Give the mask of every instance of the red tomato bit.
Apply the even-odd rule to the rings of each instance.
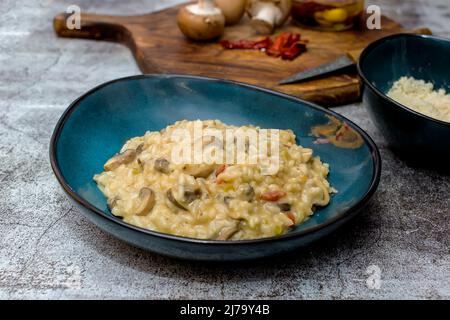
[[[278,201],[278,200],[286,195],[286,192],[276,190],[278,191],[271,191],[263,193],[260,197],[262,200],[274,202],[274,201]]]
[[[268,37],[266,37],[261,40],[257,41],[251,40],[222,40],[219,42],[222,46],[223,47],[227,49],[242,49],[261,50],[269,48],[272,44],[272,40]]]
[[[217,178],[221,173],[223,173],[225,171],[226,167],[226,165],[222,164],[224,165],[219,166],[217,169],[215,174]]]
[[[290,219],[293,223],[294,226],[296,222],[296,218],[294,214],[295,213],[290,212],[287,212],[286,214],[289,219]]]
[[[219,43],[226,49],[247,49],[265,51],[267,55],[275,57],[281,57],[282,59],[293,60],[301,54],[306,51],[306,45],[309,40],[302,40],[300,34],[298,33],[283,32],[276,37],[274,42],[268,37],[262,39],[257,41],[244,39],[240,40],[223,40]]]

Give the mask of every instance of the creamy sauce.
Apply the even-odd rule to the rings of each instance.
[[[295,136],[291,130],[279,130],[279,162],[278,171],[273,174],[266,174],[263,169],[264,158],[254,164],[177,164],[172,160],[174,148],[180,147],[180,142],[173,138],[175,130],[180,129],[194,130],[195,125],[222,130],[238,128],[226,125],[217,120],[199,121],[189,121],[183,120],[158,132],[148,132],[143,136],[130,139],[123,147],[119,158],[124,163],[117,163],[117,156],[105,164],[106,171],[93,177],[108,200],[113,215],[122,217],[126,222],[143,228],[186,237],[205,239],[229,240],[251,239],[281,235],[313,214],[314,207],[328,205],[333,190],[327,181],[328,165],[321,162],[320,157],[314,157],[312,149],[302,147],[296,144]],[[259,128],[248,126],[239,128],[245,130],[255,130],[259,132]],[[247,145],[246,149],[251,150],[255,145]],[[203,138],[202,143],[207,144],[207,139]]]

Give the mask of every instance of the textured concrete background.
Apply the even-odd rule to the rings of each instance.
[[[116,44],[78,40],[59,39],[54,36],[51,25],[52,17],[74,3],[79,4],[83,10],[111,14],[137,14],[165,7],[180,1],[130,1],[110,0],[31,1],[2,0],[0,4],[0,291],[0,298],[280,298],[412,298],[429,299],[450,298],[449,220],[450,206],[450,178],[430,170],[418,170],[408,167],[387,149],[384,141],[368,117],[363,105],[355,105],[336,108],[369,132],[379,145],[384,163],[380,187],[371,204],[360,217],[330,237],[304,251],[272,261],[231,265],[207,265],[173,260],[145,252],[125,244],[102,232],[91,224],[69,203],[52,174],[48,158],[48,146],[53,127],[68,104],[91,87],[115,78],[140,73],[128,49]],[[372,2],[381,5],[383,12],[410,27],[430,26],[436,34],[450,36],[450,12],[448,0],[422,1],[402,1],[384,0]],[[380,289],[375,289],[366,283],[380,274]]]

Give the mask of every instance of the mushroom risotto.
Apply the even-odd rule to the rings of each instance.
[[[274,130],[278,142],[268,139],[266,154],[252,151],[261,146],[259,142],[255,144],[249,131],[259,134],[272,131],[250,126],[238,127],[227,125],[217,120],[199,121],[182,120],[158,132],[147,132],[144,136],[133,138],[126,142],[119,153],[105,163],[103,172],[93,177],[108,200],[108,205],[112,213],[132,225],[165,233],[194,238],[222,240],[253,239],[281,235],[310,216],[316,206],[326,206],[330,200],[330,194],[333,190],[326,179],[329,171],[327,164],[322,163],[319,157],[313,157],[313,150],[296,145],[294,133],[290,130]],[[235,147],[231,162],[227,157],[225,161],[181,162],[173,157],[181,150],[195,153],[195,146],[199,139],[202,147],[214,146],[212,154],[217,155],[221,151],[228,155],[228,141],[233,140]],[[223,133],[223,141],[216,135],[203,134],[196,139],[195,130],[199,127],[204,130],[211,129]],[[247,162],[236,162],[239,146],[243,146]],[[228,130],[244,133],[244,144],[236,142],[238,135],[228,136]],[[277,163],[275,172],[267,173],[267,163]],[[185,132],[180,139],[180,129]],[[192,135],[194,139],[186,140]]]

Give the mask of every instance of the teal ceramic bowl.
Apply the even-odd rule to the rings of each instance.
[[[398,34],[377,40],[368,46],[361,54],[358,65],[359,74],[363,81],[363,102],[368,107],[371,117],[379,129],[384,135],[391,148],[398,152],[406,160],[420,164],[434,166],[443,164],[448,167],[450,159],[450,123],[438,120],[419,113],[389,98],[386,94],[396,80],[403,76],[410,76],[433,83],[435,88],[445,88],[449,93],[450,85],[450,40],[431,36],[407,34]]]
[[[246,85],[222,80],[189,76],[165,75],[146,75],[119,79],[96,87],[72,103],[59,120],[51,140],[50,152],[51,164],[57,179],[69,197],[92,222],[108,233],[131,244],[157,253],[180,258],[208,261],[221,261],[244,260],[266,257],[287,252],[306,245],[328,234],[356,215],[368,201],[375,191],[379,181],[381,166],[379,153],[374,143],[365,132],[345,118],[333,112],[293,97]],[[126,223],[112,215],[108,209],[106,200],[93,181],[93,175],[102,171],[104,163],[121,148],[125,141],[134,136],[140,136],[149,130],[159,130],[181,119],[219,119],[228,124],[239,125],[252,124],[267,128],[292,129],[301,145],[313,148],[315,153],[330,165],[329,181],[339,192],[333,196],[330,205],[320,209],[306,222],[298,226],[288,233],[278,237],[240,241],[203,240],[180,237],[139,228]],[[339,147],[331,143],[315,144],[317,138],[311,135],[311,129],[329,122],[331,117],[345,126],[361,139],[361,146],[352,149]]]

